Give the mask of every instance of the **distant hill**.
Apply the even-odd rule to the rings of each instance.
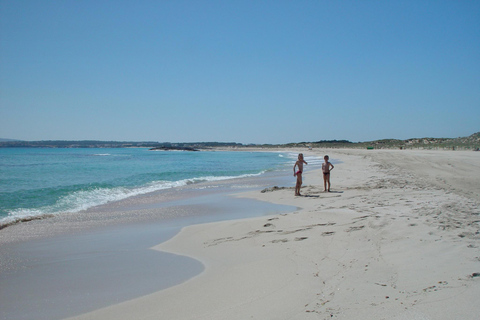
[[[433,149],[480,149],[480,131],[467,137],[453,138],[416,138],[404,140],[381,140],[359,143],[358,146],[380,148],[393,148],[410,149],[414,148]]]
[[[476,150],[480,149],[480,132],[479,132],[467,137],[453,138],[416,138],[404,140],[392,139],[386,139],[371,141],[354,143],[346,140],[331,140],[327,141],[323,140],[315,142],[310,142],[290,143],[281,146],[288,147],[323,148],[357,148],[380,149],[467,149]],[[263,148],[274,147],[280,147],[277,145],[262,145]]]
[[[155,148],[158,150],[191,149],[235,148],[235,149],[251,147],[262,148],[266,149],[283,147],[284,148],[294,147],[299,148],[353,148],[384,149],[465,149],[480,150],[480,131],[467,137],[453,138],[416,138],[404,140],[392,139],[386,139],[364,142],[360,142],[354,143],[347,140],[321,140],[314,142],[305,142],[282,144],[251,144],[245,145],[240,143],[230,142],[194,142],[186,143],[154,142],[150,141],[144,142],[99,141],[92,140],[78,141],[65,141],[61,140],[47,141],[24,141],[9,139],[0,139],[0,148],[13,148],[17,147],[30,148],[117,148],[138,147]]]
[[[0,147],[7,148],[20,148],[18,147],[27,148],[113,148],[136,147],[154,147],[159,146],[159,142],[130,142],[108,141],[97,141],[93,140],[77,141],[58,140],[36,141],[21,141],[17,140],[3,141],[0,140]]]
[[[174,150],[172,149],[191,148],[203,148],[226,147],[242,146],[242,144],[236,143],[206,142],[184,143],[173,143],[165,142],[163,143],[150,141],[142,142],[110,141],[102,141],[90,140],[78,141],[58,140],[36,141],[29,141],[9,140],[5,139],[4,141],[0,140],[0,148],[77,148],[120,148],[137,147],[154,148],[161,149],[159,148]]]

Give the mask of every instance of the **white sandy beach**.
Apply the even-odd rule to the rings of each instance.
[[[183,229],[176,237],[151,249],[193,257],[207,266],[204,272],[182,284],[136,299],[79,316],[70,319],[332,319],[478,319],[480,308],[478,301],[480,294],[480,152],[463,151],[355,150],[315,150],[307,152],[323,157],[326,152],[333,159],[341,160],[332,172],[332,193],[324,193],[321,172],[308,170],[304,176],[303,197],[295,197],[293,187],[262,193],[258,191],[237,195],[298,207],[297,211],[287,214],[191,226]]]

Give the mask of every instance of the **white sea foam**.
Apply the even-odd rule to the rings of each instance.
[[[0,229],[19,222],[41,219],[63,213],[75,213],[86,210],[90,208],[111,202],[118,201],[131,197],[166,189],[182,187],[188,185],[200,183],[226,180],[240,178],[258,176],[266,172],[263,171],[257,174],[248,174],[237,176],[209,176],[186,179],[175,181],[155,181],[143,186],[129,189],[125,187],[109,188],[96,188],[92,190],[83,190],[74,192],[59,199],[54,205],[46,206],[36,209],[31,209],[21,208],[8,212],[8,216],[0,220]]]

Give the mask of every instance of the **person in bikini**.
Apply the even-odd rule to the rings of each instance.
[[[330,192],[330,172],[334,167],[329,161],[329,156],[327,155],[325,155],[324,160],[325,160],[323,164],[322,165],[322,169],[324,181],[324,191],[327,192],[327,191]],[[327,187],[327,183],[328,185],[328,190]]]
[[[301,196],[300,191],[300,190],[302,183],[303,164],[307,164],[306,160],[305,162],[303,156],[303,155],[301,152],[298,156],[298,159],[295,164],[293,168],[294,174],[297,178],[295,189],[295,196]],[[295,169],[298,167],[298,170]]]

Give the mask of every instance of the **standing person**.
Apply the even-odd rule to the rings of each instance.
[[[330,172],[334,167],[329,161],[329,156],[327,155],[325,155],[324,160],[325,160],[323,164],[322,165],[322,169],[324,181],[324,191],[327,192],[327,191],[330,192]],[[328,190],[327,187],[327,183],[328,185]]]
[[[294,174],[297,178],[295,189],[295,196],[301,196],[300,191],[300,190],[302,183],[303,164],[307,164],[306,160],[305,162],[303,156],[303,155],[301,152],[298,156],[298,159],[295,164],[293,168]],[[296,170],[296,168],[298,165],[298,170]]]

